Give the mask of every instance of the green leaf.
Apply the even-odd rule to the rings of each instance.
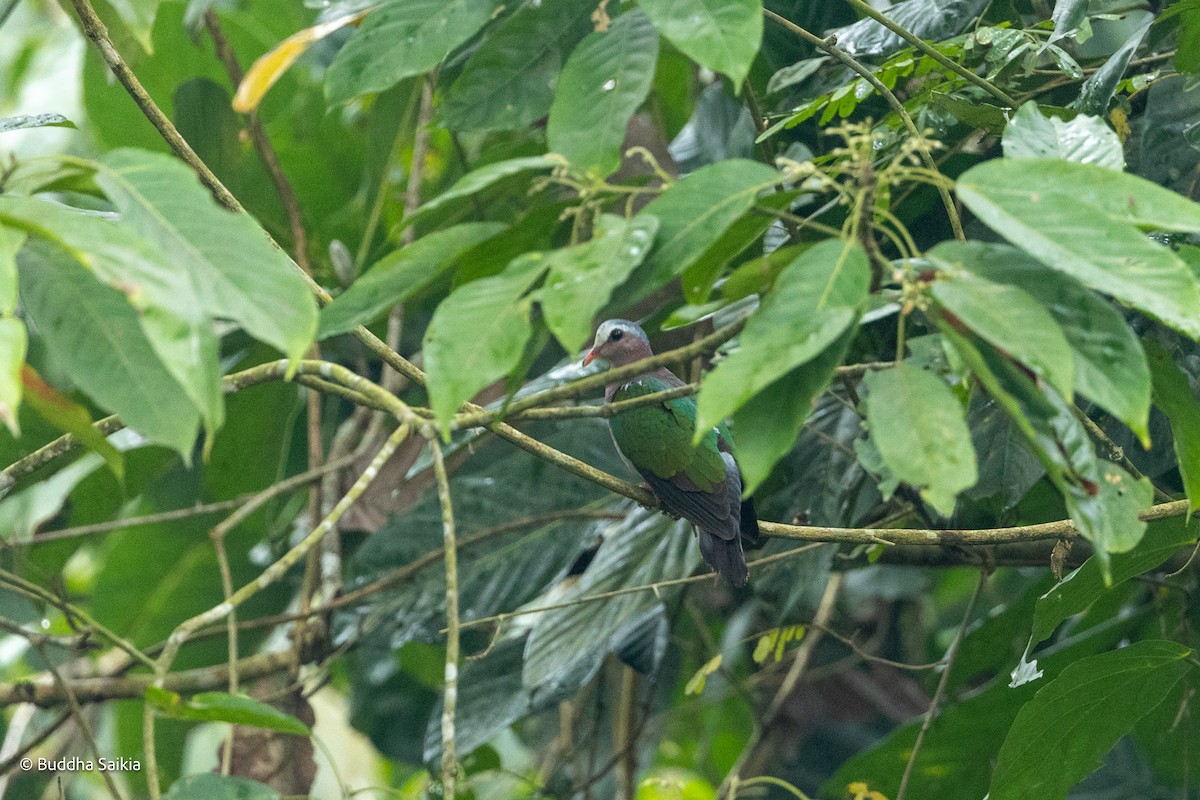
[[[938,303],[979,336],[1034,371],[1067,398],[1072,397],[1074,364],[1071,349],[1062,330],[1044,307],[1028,293],[1015,286],[993,283],[968,272],[950,272],[933,283],[932,295]]]
[[[0,133],[38,127],[60,127],[75,128],[75,124],[62,115],[55,113],[45,113],[33,115],[21,115],[10,117],[0,118]]]
[[[448,190],[419,207],[413,214],[403,220],[406,226],[414,225],[419,220],[459,199],[473,195],[507,177],[529,171],[550,169],[560,164],[560,160],[552,156],[543,155],[510,159],[483,166],[468,173],[455,182]]]
[[[370,14],[338,53],[325,75],[326,94],[331,104],[340,103],[359,95],[386,90],[405,78],[429,72],[488,22],[498,4],[492,0],[393,0]]]
[[[735,87],[740,88],[761,45],[763,8],[761,0],[637,0],[639,5],[664,37],[698,64],[729,77]]]
[[[180,388],[202,416],[209,430],[214,432],[224,420],[223,396],[217,360],[217,341],[211,323],[199,306],[191,278],[182,267],[126,228],[92,215],[33,198],[0,196],[0,221],[52,243],[88,270],[103,283],[120,291],[133,308],[144,337],[167,371],[177,384],[172,391],[178,395]],[[172,427],[181,436],[181,425],[187,425],[194,415],[185,412]],[[95,387],[84,390],[100,400]],[[56,291],[70,293],[73,289],[63,286]],[[69,314],[69,310],[59,306],[60,311]]]
[[[1148,340],[1145,345],[1153,382],[1154,402],[1166,415],[1170,423],[1178,467],[1189,502],[1189,510],[1193,512],[1200,508],[1200,403],[1187,378],[1176,364],[1170,353],[1154,342]]]
[[[156,686],[149,686],[146,690],[146,698],[163,716],[178,719],[225,722],[304,736],[312,735],[310,729],[296,718],[273,707],[241,694],[235,695],[223,692],[205,692],[197,694],[185,701],[178,694]]]
[[[1035,102],[1025,102],[1004,128],[1002,142],[1005,158],[1049,158],[1082,163],[1091,163],[1119,171],[1125,167],[1123,147],[1117,134],[1099,117],[1080,114],[1069,121],[1042,114]]]
[[[550,150],[566,158],[576,169],[603,177],[612,173],[620,164],[620,150],[629,120],[648,95],[653,78],[658,49],[658,35],[644,14],[635,10],[624,13],[614,21],[608,30],[592,32],[571,53],[559,79],[549,113],[546,134]]]
[[[715,283],[729,263],[753,245],[776,220],[767,213],[751,213],[740,218],[682,274],[681,280],[685,295],[691,302],[703,301],[709,297]],[[761,198],[759,205],[764,208],[785,209],[796,197],[796,192],[779,192]]]
[[[1200,230],[1200,205],[1140,178],[1094,165],[1039,159],[993,159],[968,170],[958,179],[958,197],[987,225],[1052,268],[1068,274],[1093,289],[1109,294],[1193,338],[1200,338],[1200,295],[1195,278],[1175,254],[1147,238],[1135,225],[1184,232]]]
[[[1084,114],[1105,115],[1118,85],[1153,21],[1153,17],[1147,17],[1144,23],[1136,28],[1120,48],[1110,56],[1106,62],[1082,84],[1079,97],[1073,105]]]
[[[80,482],[104,464],[103,458],[94,453],[88,453],[73,463],[59,470],[47,479],[36,482],[27,488],[0,501],[0,535],[6,543],[27,542],[42,524],[56,515],[63,506],[71,492]]]
[[[587,602],[547,611],[534,617],[525,652],[522,683],[529,688],[550,687],[563,681],[593,674],[608,653],[620,650],[623,644],[662,608],[662,600],[653,592],[630,592],[599,602]],[[593,594],[689,575],[699,562],[699,553],[685,521],[672,521],[656,511],[638,508],[630,511],[623,520],[607,528],[597,554],[578,582],[553,598],[556,604]]]
[[[450,421],[457,409],[482,389],[506,375],[519,363],[532,330],[529,317],[531,300],[522,299],[549,266],[543,253],[528,253],[512,262],[502,273],[470,282],[458,288],[438,306],[424,335],[424,352],[431,406],[443,434],[448,434]]]
[[[209,317],[232,319],[254,337],[275,347],[287,358],[300,358],[305,354],[316,330],[316,301],[289,258],[269,241],[265,233],[249,215],[230,212],[218,207],[191,169],[174,157],[124,148],[104,155],[96,180],[122,214],[122,224],[130,226],[190,273],[194,290]]]
[[[744,159],[729,159],[699,169],[672,186],[646,206],[641,213],[659,218],[660,224],[656,247],[638,275],[637,293],[642,295],[660,287],[684,271],[714,245],[739,218],[752,208],[759,194],[780,182],[782,174],[762,164]]]
[[[976,460],[962,406],[944,382],[932,373],[902,362],[894,368],[868,374],[865,379],[868,392],[866,417],[870,432],[884,462],[899,479],[920,488],[922,496],[944,515],[949,516],[953,511],[957,493],[973,486],[977,479]]]
[[[496,26],[468,60],[461,73],[448,90],[438,112],[446,125],[454,130],[513,130],[522,128],[546,116],[554,99],[554,90],[565,55],[590,29],[589,18],[596,5],[592,0],[544,0],[540,3],[523,6]]]
[[[21,320],[9,317],[0,317],[0,422],[4,423],[15,438],[20,435],[17,412],[22,396],[21,371],[24,364],[27,346],[27,332]]]
[[[1061,623],[1068,618],[1084,611],[1098,599],[1125,581],[1156,568],[1185,546],[1195,542],[1197,535],[1197,525],[1180,518],[1160,521],[1149,525],[1146,534],[1136,547],[1125,553],[1113,554],[1111,561],[1111,583],[1106,585],[1103,568],[1094,555],[1038,598],[1033,615],[1032,629],[1027,652],[1051,636]]]
[[[743,496],[748,497],[766,480],[775,464],[792,449],[804,423],[813,412],[817,398],[828,388],[836,368],[844,359],[857,332],[856,327],[849,327],[841,336],[808,362],[792,370],[753,396],[732,415],[732,425],[738,445],[737,456],[743,479]]]
[[[120,415],[122,420],[149,440],[176,449],[186,459],[190,457],[199,424],[198,412],[160,361],[140,323],[138,311],[130,304],[128,296],[97,281],[86,269],[42,242],[26,246],[20,257],[21,296],[26,313],[33,322],[54,363],[68,373],[79,387],[101,406]]]
[[[351,331],[359,325],[369,323],[389,309],[427,286],[471,248],[504,230],[505,226],[499,223],[466,223],[431,233],[407,246],[392,252],[378,261],[346,290],[319,313],[318,339]]]
[[[107,0],[128,30],[141,47],[148,53],[153,52],[152,32],[160,0]]]
[[[963,32],[988,5],[987,0],[904,0],[880,9],[894,23],[920,38],[938,43]],[[905,39],[871,18],[864,18],[848,26],[832,29],[827,33],[836,37],[838,46],[855,56],[887,56],[909,46]]]
[[[944,242],[928,252],[932,260],[958,265],[991,281],[1019,287],[1030,294],[1049,311],[1060,326],[1072,350],[1074,365],[1074,389],[1130,427],[1145,445],[1149,445],[1150,372],[1138,338],[1117,309],[1068,276],[1054,271],[1016,249],[1005,245],[975,242],[964,243]]]
[[[640,215],[630,220],[606,213],[599,218],[591,241],[552,252],[547,257],[550,273],[538,296],[547,325],[568,353],[572,353],[591,335],[593,318],[607,303],[612,293],[643,260],[650,249],[658,226],[658,219],[648,215]]]
[[[684,691],[684,696],[702,695],[706,684],[707,678],[714,673],[721,667],[723,656],[719,653],[701,666],[685,684]],[[761,660],[756,659],[756,662],[761,663]]]
[[[1156,707],[1190,668],[1185,659],[1192,651],[1174,642],[1162,640],[1140,641],[1121,649],[1086,658],[1067,667],[1022,707],[1011,727],[998,756],[989,794],[991,800],[1062,800],[1070,788],[1100,766],[1102,758],[1122,736],[1129,732],[1140,718]]]
[[[1086,29],[1090,34],[1090,26],[1088,22],[1088,14],[1089,0],[1063,0],[1056,2],[1052,16],[1054,29],[1048,42],[1052,43],[1078,33],[1082,34],[1076,39],[1081,45],[1086,38],[1082,33]]]
[[[248,778],[221,775],[212,773],[205,773],[181,778],[173,784],[164,796],[164,800],[279,800],[279,794],[275,789]]]
[[[1110,553],[1128,551],[1139,542],[1147,526],[1138,516],[1152,501],[1153,491],[1148,479],[1134,480],[1123,468],[1099,458],[1085,429],[1072,412],[1069,404],[1048,384],[1040,387],[1012,360],[977,338],[959,332],[943,321],[939,323],[942,333],[991,396],[1005,411],[1029,442],[1051,481],[1062,495],[1069,514],[1081,534],[1092,541],[1107,579]]]
[[[760,391],[819,355],[853,325],[867,296],[870,279],[870,270],[865,251],[852,240],[831,239],[819,243],[803,252],[784,269],[739,338],[739,348],[722,360],[703,381],[698,399],[697,432],[703,432],[720,423]]]

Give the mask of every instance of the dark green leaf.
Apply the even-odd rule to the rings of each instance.
[[[407,246],[392,252],[378,261],[346,290],[320,312],[318,334],[319,339],[351,331],[359,325],[369,323],[392,307],[428,285],[468,250],[503,230],[501,223],[465,223],[445,230],[433,232]]]
[[[977,478],[975,455],[961,405],[944,382],[928,371],[901,362],[895,368],[867,374],[865,380],[868,391],[866,416],[871,435],[885,463],[898,478],[920,489],[923,497],[946,516],[953,512],[956,495],[974,484]]]
[[[164,800],[279,800],[279,793],[270,787],[247,778],[208,773],[184,777],[173,784],[164,796]]]
[[[1003,245],[973,242],[964,244],[945,242],[929,251],[929,258],[959,265],[991,281],[1019,287],[1035,297],[1051,314],[1061,327],[1073,353],[1075,390],[1091,400],[1130,427],[1145,444],[1149,444],[1148,424],[1150,393],[1150,374],[1138,338],[1117,309],[1069,277],[1050,269],[1016,249]]]
[[[639,0],[639,5],[666,39],[699,64],[728,77],[736,88],[741,86],[760,47],[763,25],[762,0]]]
[[[470,282],[458,288],[438,306],[424,336],[424,351],[431,405],[443,433],[449,433],[450,419],[460,406],[480,390],[508,374],[519,363],[532,330],[529,319],[531,299],[522,299],[549,266],[544,253],[530,253],[517,259],[500,274]]]
[[[285,357],[299,358],[306,352],[316,330],[316,304],[296,267],[248,215],[228,212],[218,207],[190,169],[176,158],[123,148],[105,155],[96,180],[122,213],[122,220],[190,273],[195,294],[210,317],[233,319],[254,337],[277,348]]]
[[[737,458],[742,471],[744,496],[750,496],[769,475],[777,462],[792,449],[803,424],[813,412],[816,400],[829,385],[836,367],[843,362],[857,329],[851,327],[808,362],[790,371],[749,398],[731,417],[738,445]]]
[[[552,102],[559,72],[568,52],[590,29],[589,18],[596,5],[590,0],[545,0],[520,8],[494,28],[468,60],[462,72],[449,89],[438,112],[448,127],[460,130],[509,130],[521,128],[547,115]]]
[[[223,692],[203,692],[184,700],[177,694],[156,686],[149,686],[146,691],[146,699],[164,716],[181,719],[224,722],[305,736],[312,734],[309,728],[293,716],[286,714],[271,706],[254,700],[246,695],[235,695]]]
[[[1193,512],[1200,508],[1200,403],[1186,376],[1182,373],[1169,353],[1153,341],[1147,341],[1145,345],[1153,382],[1154,403],[1164,412],[1170,422],[1178,468],[1189,500],[1189,509]]]
[[[644,14],[635,10],[624,13],[614,21],[608,30],[592,32],[577,46],[568,59],[554,93],[546,130],[549,148],[569,161],[576,169],[603,177],[615,171],[620,163],[620,150],[629,120],[648,95],[653,78],[658,49],[658,35]]]
[[[610,652],[620,649],[623,644],[662,603],[655,592],[639,591],[608,598],[601,602],[587,602],[547,611],[533,618],[533,626],[526,644],[522,684],[535,690],[554,686],[569,678],[592,675]],[[597,555],[576,584],[554,598],[554,603],[688,575],[700,561],[689,523],[672,521],[658,512],[639,508],[630,511],[626,518],[608,527]]]
[[[950,272],[934,283],[931,293],[938,303],[979,336],[1034,371],[1067,398],[1072,396],[1074,367],[1071,349],[1062,330],[1046,309],[1028,293],[1016,286],[993,283],[967,272]]]
[[[1048,42],[1052,43],[1079,33],[1077,40],[1081,45],[1087,37],[1082,34],[1086,30],[1090,35],[1090,27],[1087,19],[1089,7],[1089,0],[1062,0],[1055,4],[1052,19],[1055,28]]]
[[[643,213],[657,217],[660,222],[657,244],[646,264],[635,276],[637,294],[644,294],[663,285],[684,271],[714,245],[739,218],[753,207],[758,195],[777,184],[783,178],[777,171],[759,163],[741,159],[731,159],[703,167],[672,186],[643,209]]]
[[[1123,148],[1119,137],[1101,118],[1081,114],[1068,121],[1052,116],[1043,115],[1034,102],[1025,102],[1004,128],[1002,139],[1005,158],[1050,158],[1083,163],[1092,163],[1119,171],[1124,168]]]
[[[568,353],[572,353],[590,336],[594,317],[607,303],[611,294],[643,260],[649,251],[658,227],[658,219],[644,214],[629,220],[606,213],[599,218],[591,241],[552,252],[546,257],[550,273],[538,296],[547,325]]]
[[[176,383],[171,393],[179,395],[179,387],[203,417],[211,431],[223,422],[223,399],[217,360],[217,343],[210,321],[205,317],[195,295],[194,283],[185,269],[126,228],[95,216],[37,199],[5,196],[0,197],[0,220],[56,245],[56,251],[42,250],[40,260],[52,259],[51,252],[66,253],[103,283],[125,294],[124,303],[133,314],[145,336],[135,337],[136,342],[146,341]],[[181,444],[182,431],[195,416],[184,412],[170,427],[177,434],[172,443]],[[58,304],[59,323],[69,325],[70,309]],[[86,390],[99,400],[97,393],[112,387],[94,387]],[[114,384],[111,378],[103,379],[97,374],[96,383]],[[70,289],[50,287],[46,290],[66,294]],[[107,292],[102,294],[110,306],[117,303]],[[127,392],[138,384],[132,382],[122,390]],[[137,371],[144,372],[150,368],[142,363]],[[91,371],[85,362],[80,369]],[[68,356],[60,351],[59,357],[65,360]],[[93,286],[83,290],[92,294]]]
[[[892,21],[920,38],[936,42],[952,37],[965,30],[987,5],[986,0],[904,0],[880,10]],[[836,38],[838,46],[857,56],[887,56],[909,45],[902,37],[870,18],[865,18],[851,25],[830,31]]]
[[[189,458],[199,425],[198,413],[159,359],[139,323],[139,315],[124,293],[99,283],[86,269],[44,244],[31,244],[21,253],[21,294],[24,306],[55,363],[66,369],[79,387],[103,407],[118,414],[125,423],[151,441],[169,446]]]
[[[741,217],[682,274],[681,279],[685,295],[692,303],[707,299],[710,295],[714,285],[728,264],[758,241],[776,220],[767,211],[757,211]],[[763,209],[785,209],[795,198],[795,192],[781,192],[763,197],[758,204]]]
[[[1185,231],[1200,230],[1200,205],[1139,178],[1093,165],[1039,159],[997,160],[982,163],[963,174],[958,181],[958,193],[963,202],[988,225],[1051,268],[1067,273],[1090,287],[1118,298],[1192,337],[1200,339],[1200,295],[1195,278],[1175,254],[1146,238],[1134,225]]]
[[[430,71],[487,23],[496,7],[494,0],[393,0],[369,15],[338,54],[326,73],[326,93],[330,103],[339,103],[359,95],[388,89],[403,79]]]
[[[1140,641],[1121,649],[1086,658],[1071,665],[1041,689],[1019,712],[1000,750],[989,793],[992,800],[1027,800],[1033,796],[1045,800],[1062,800],[1072,786],[1099,767],[1102,759],[1120,737],[1130,731],[1138,720],[1157,706],[1190,668],[1185,659],[1191,651],[1175,642],[1160,640]]]
[[[804,251],[785,268],[740,337],[738,349],[722,360],[703,382],[698,399],[697,431],[704,431],[719,423],[747,402],[754,395],[791,371],[816,357],[853,325],[866,299],[871,272],[865,254],[858,244],[850,240],[833,239],[824,241]]]
[[[1105,115],[1118,85],[1154,19],[1150,17],[1132,33],[1123,45],[1111,55],[1102,67],[1090,76],[1082,85],[1079,97],[1073,105],[1084,114]]]

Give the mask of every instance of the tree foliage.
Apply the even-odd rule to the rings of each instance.
[[[343,797],[369,786],[396,797],[935,798],[1200,797],[1197,509],[1200,494],[1200,3],[934,0],[785,3],[774,0],[411,0],[253,3],[204,0],[0,0],[0,622],[0,703],[8,707],[0,776],[11,797],[58,796],[56,769],[21,767],[21,758],[77,756],[102,766],[62,773],[68,797]],[[598,321],[637,318],[698,403],[698,434],[728,421],[765,536],[742,591],[707,573],[688,525],[662,514],[611,447],[600,397],[606,378],[579,361]]]

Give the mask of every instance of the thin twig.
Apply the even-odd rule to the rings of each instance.
[[[945,667],[911,751],[902,776],[895,800],[903,800],[916,759],[926,734],[937,712],[946,690],[955,659],[970,622],[973,611],[990,574],[990,568],[986,567],[981,570],[979,580],[967,604],[961,623],[945,657]]]
[[[455,750],[455,721],[458,685],[458,666],[460,651],[458,596],[457,550],[451,493],[440,445],[435,435],[428,438],[432,455],[443,526],[445,578],[446,582],[445,599],[447,623],[447,638],[444,673],[444,692],[441,725],[442,756],[441,763],[443,793],[447,797],[455,797],[455,784],[457,773],[457,766]]]

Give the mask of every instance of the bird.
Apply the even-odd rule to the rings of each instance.
[[[609,420],[610,432],[616,448],[627,464],[643,477],[649,490],[657,497],[661,510],[673,517],[685,519],[695,527],[702,556],[707,563],[734,587],[744,586],[749,578],[742,541],[753,547],[758,541],[759,531],[753,501],[742,497],[742,476],[734,455],[732,436],[724,423],[705,432],[698,445],[692,445],[698,410],[694,396],[684,396],[617,412]],[[585,367],[597,359],[608,362],[611,369],[653,356],[649,340],[640,326],[628,320],[610,319],[599,325],[591,348],[582,361]],[[608,404],[686,385],[665,366],[607,384],[604,397]]]

